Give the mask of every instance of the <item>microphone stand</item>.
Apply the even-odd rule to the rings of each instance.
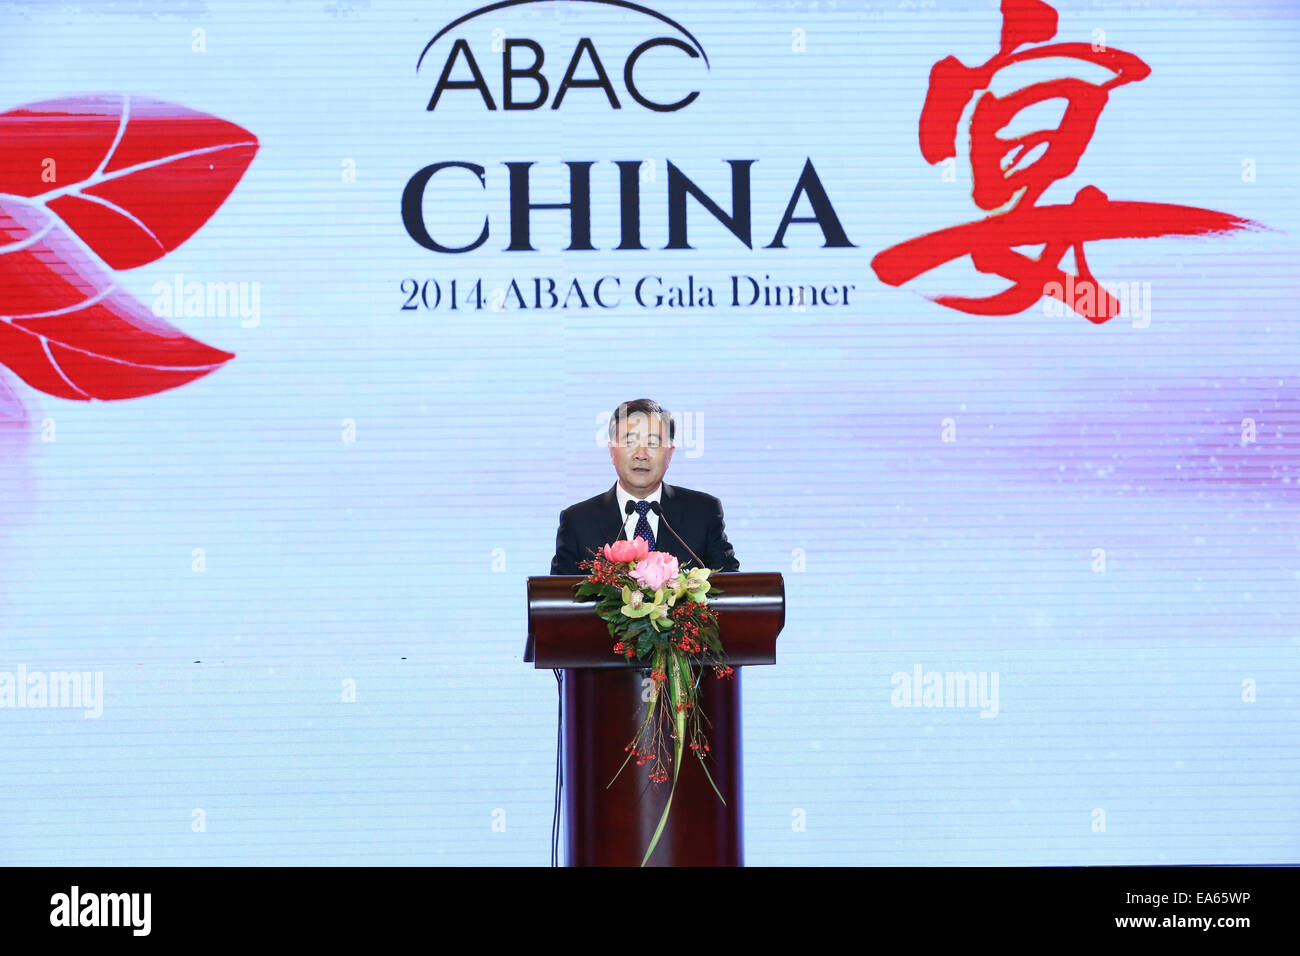
[[[659,502],[650,502],[650,510],[653,511],[663,524],[682,545],[695,561],[700,568],[704,568],[705,565],[669,523],[664,515]]]

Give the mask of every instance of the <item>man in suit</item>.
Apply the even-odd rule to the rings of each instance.
[[[613,488],[562,511],[550,574],[583,574],[577,562],[589,559],[598,548],[621,538],[643,537],[652,549],[673,554],[682,566],[701,566],[691,555],[692,550],[706,568],[724,571],[739,571],[739,563],[726,536],[721,505],[716,496],[664,483],[662,479],[672,457],[676,423],[657,403],[645,398],[619,405],[609,424],[609,451],[618,479]]]

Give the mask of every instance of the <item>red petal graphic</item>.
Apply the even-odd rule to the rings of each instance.
[[[110,269],[133,268],[159,259],[193,235],[221,205],[243,175],[258,148],[255,137],[234,124],[166,102],[138,97],[102,95],[42,102],[0,114],[0,308],[0,360],[31,385],[50,394],[72,399],[120,399],[159,392],[198,378],[234,356],[202,344],[157,317],[117,285]]]

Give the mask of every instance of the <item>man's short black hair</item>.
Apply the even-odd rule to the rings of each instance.
[[[672,416],[655,401],[645,398],[621,403],[614,411],[609,423],[609,436],[611,440],[617,440],[617,431],[619,422],[627,420],[633,414],[642,413],[647,416],[658,415],[664,421],[668,422],[669,438],[670,444],[675,437],[675,421]]]

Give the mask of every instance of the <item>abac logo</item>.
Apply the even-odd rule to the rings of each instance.
[[[124,399],[165,391],[208,374],[235,356],[197,341],[166,322],[119,286],[115,272],[154,262],[182,244],[212,216],[239,182],[259,147],[254,136],[233,123],[160,100],[113,94],[97,94],[39,102],[0,114],[0,292],[0,361],[33,387],[54,396],[82,401]]]
[[[581,36],[571,51],[550,49],[550,62],[567,56],[567,66],[553,94],[547,74],[548,48],[533,38],[507,36],[504,28],[498,27],[490,32],[491,59],[500,58],[500,110],[518,110],[559,109],[564,102],[591,101],[591,97],[565,97],[572,90],[599,90],[604,97],[595,97],[597,102],[607,102],[611,109],[622,109],[624,104],[605,64],[611,61],[608,47],[603,59],[592,37]],[[699,90],[668,89],[682,80],[681,55],[700,61],[706,71],[710,67],[707,55],[698,40],[679,23],[658,12],[628,0],[566,0],[578,3],[635,12],[654,22],[658,30],[667,25],[672,35],[651,36],[636,45],[621,58],[622,90],[635,104],[658,113],[682,110],[699,96]],[[426,110],[431,111],[455,98],[443,94],[456,91],[472,91],[488,110],[498,110],[497,101],[480,65],[491,61],[483,48],[477,57],[469,40],[462,36],[452,41]],[[513,7],[527,7],[535,14],[541,4],[560,13],[562,0],[500,0],[461,16],[440,29],[425,46],[416,64],[417,73],[439,42],[474,19]]]

